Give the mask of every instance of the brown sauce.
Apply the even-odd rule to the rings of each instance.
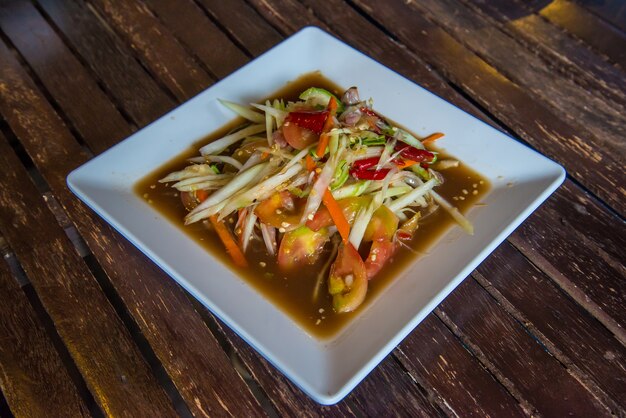
[[[244,270],[234,265],[216,234],[200,222],[184,227],[183,219],[187,213],[180,201],[177,190],[157,181],[169,173],[183,168],[188,165],[186,159],[199,155],[198,150],[201,146],[224,135],[243,121],[239,119],[230,123],[200,141],[138,182],[134,189],[136,194],[145,199],[163,215],[260,292],[310,333],[318,337],[326,338],[335,334],[346,324],[378,294],[411,262],[417,257],[428,254],[428,249],[452,226],[458,227],[449,215],[441,208],[421,222],[410,245],[414,252],[400,247],[391,260],[375,278],[369,282],[368,292],[365,302],[356,312],[345,314],[334,314],[332,307],[332,300],[324,283],[315,304],[313,294],[318,272],[325,261],[323,256],[316,265],[299,270],[294,274],[286,274],[278,269],[274,258],[269,256],[262,241],[252,239],[246,255],[251,267]],[[442,170],[446,182],[436,188],[437,192],[465,213],[483,197],[490,188],[487,180],[461,163],[459,167]],[[310,73],[290,83],[270,97],[295,101],[300,92],[312,86],[324,88],[340,96],[343,90],[318,73]],[[439,160],[453,158],[440,151]]]

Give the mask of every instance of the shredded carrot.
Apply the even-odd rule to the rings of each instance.
[[[261,160],[263,160],[268,159],[266,158],[270,155],[269,152],[263,152],[261,155]]]
[[[434,133],[424,138],[421,142],[424,143],[433,142],[440,138],[444,136],[444,134],[439,132],[435,133]]]
[[[320,158],[324,156],[327,145],[328,147],[329,139],[329,135],[326,133],[322,133],[320,137],[316,151],[317,156]]]
[[[412,160],[404,160],[396,162],[396,164],[399,169],[402,169],[410,167],[416,164],[417,164],[417,162]]]
[[[214,215],[209,217],[211,223],[215,229],[219,237],[225,246],[227,251],[232,258],[236,265],[240,267],[248,267],[247,261],[243,253],[224,223],[218,220],[217,215]]]
[[[333,119],[336,113],[338,105],[335,98],[331,97],[328,105],[327,110],[329,110],[329,114],[325,122],[320,136],[320,140],[316,149],[316,154],[320,159],[324,154],[329,142],[329,137],[327,133],[332,129],[333,125]]]
[[[323,202],[329,212],[331,217],[337,228],[342,238],[344,244],[349,242],[350,226],[340,207],[329,189],[327,189],[323,196]]]
[[[200,202],[202,202],[208,198],[209,194],[206,190],[200,189],[199,189],[195,191],[195,195],[196,199]]]
[[[312,157],[308,154],[307,155],[305,159],[306,163],[306,169],[309,171],[311,171],[315,169],[316,165]]]

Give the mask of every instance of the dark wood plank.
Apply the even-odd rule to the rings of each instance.
[[[0,86],[10,85],[11,89],[0,89],[0,111],[23,146],[101,264],[113,285],[192,412],[196,415],[224,413],[226,409],[237,415],[259,415],[263,413],[246,385],[235,371],[220,346],[179,287],[129,243],[118,235],[69,192],[65,183],[65,177],[75,167],[87,161],[89,157],[75,141],[61,121],[22,70],[6,48],[2,47],[0,57],[3,64],[0,76]],[[127,264],[118,261],[127,259]],[[87,296],[79,301],[89,300]]]
[[[152,374],[141,354],[88,268],[75,251],[71,243],[48,209],[28,175],[6,141],[2,140],[0,144],[0,164],[7,171],[0,179],[0,231],[16,254],[64,343],[99,405],[107,414],[136,416],[145,415],[173,416],[174,412],[168,398]],[[0,108],[5,115],[8,106],[14,118],[27,118],[24,108],[30,106],[15,77],[14,69],[6,65],[13,59],[2,43],[0,47],[0,59],[4,64],[0,69],[0,86],[12,85],[11,90],[3,88],[0,94]],[[56,158],[63,158],[66,150],[59,149]],[[49,267],[55,265],[55,274],[51,274]],[[17,99],[21,105],[11,103]]]
[[[264,52],[282,40],[281,35],[273,28],[261,20],[258,15],[246,2],[238,0],[231,2],[225,2],[218,0],[198,0],[209,14],[217,21],[219,21],[232,37],[238,41],[249,53],[255,56]],[[236,13],[232,12],[236,9]]]
[[[505,242],[476,270],[482,284],[495,290],[497,294],[512,305],[518,321],[522,321],[526,327],[532,327],[532,332],[536,335],[540,333],[540,341],[553,353],[558,353],[557,358],[569,368],[577,368],[592,379],[595,385],[616,401],[614,403],[620,410],[612,411],[618,415],[626,413],[619,405],[626,405],[626,387],[623,383],[626,379],[626,349],[610,332],[578,305],[556,287],[551,285],[543,273],[530,263],[509,244]],[[542,288],[541,293],[528,290]],[[535,282],[542,282],[541,286],[537,286]]]
[[[510,81],[479,57],[464,47],[443,30],[425,19],[417,9],[398,0],[393,0],[393,7],[379,8],[370,0],[357,0],[358,4],[381,23],[393,29],[395,35],[411,49],[430,62],[484,106],[518,135],[541,152],[562,163],[571,175],[620,213],[624,213],[626,209],[625,191],[623,185],[623,166],[619,156],[590,145],[588,140],[594,136],[583,127],[571,125],[561,119],[560,115],[533,99],[524,89]],[[589,158],[580,158],[581,153]]]
[[[150,11],[145,5],[135,1],[113,0],[91,0],[90,4],[97,10],[136,52],[141,60],[158,79],[162,81],[173,94],[180,100],[193,96],[212,84],[213,80],[186,52],[171,33]]]
[[[626,323],[626,314],[623,308],[626,303],[626,272],[624,268],[626,231],[623,222],[605,210],[592,198],[567,181],[563,187],[511,235],[510,241],[575,299],[589,310],[618,336],[622,342],[626,342],[626,334],[623,328]],[[592,307],[589,302],[593,302],[596,308]]]
[[[32,307],[14,279],[4,261],[0,261],[0,292],[4,301],[0,304],[0,377],[0,389],[15,416],[22,417],[73,416],[90,416],[88,409],[80,397],[77,390],[52,343],[46,334]],[[0,143],[6,145],[6,141],[0,134]]]
[[[567,0],[554,0],[540,11],[540,15],[574,35],[588,44],[599,52],[604,54],[612,61],[620,66],[622,70],[626,70],[626,35],[600,19],[588,12],[578,5]]]
[[[435,398],[449,416],[524,416],[532,411],[532,407],[523,399],[514,399],[458,341],[454,335],[432,313],[402,342],[394,353],[413,377],[431,392],[430,396]]]
[[[531,93],[533,101],[547,104],[553,107],[553,112],[558,114],[560,119],[573,126],[584,126],[592,135],[584,140],[593,148],[603,150],[602,155],[626,155],[626,147],[622,139],[626,136],[626,112],[624,106],[593,90],[580,86],[567,77],[556,72],[534,53],[526,49],[514,39],[501,31],[494,25],[493,21],[455,0],[424,0],[413,4],[415,8],[441,25],[461,43],[527,92]]]
[[[573,376],[523,328],[508,315],[502,315],[502,310],[494,300],[473,280],[466,280],[440,305],[439,311],[462,335],[466,344],[473,350],[479,350],[498,371],[503,374],[510,383],[541,415],[550,416],[576,415],[581,416],[610,416],[610,410]]]
[[[368,54],[388,67],[428,89],[432,92],[446,98],[457,106],[471,114],[480,118],[485,122],[499,129],[494,122],[487,117],[475,106],[451,89],[447,81],[436,73],[423,61],[417,56],[395,42],[353,9],[335,4],[335,10],[323,16],[333,16],[332,20],[322,22],[311,7],[306,7],[294,0],[285,0],[269,2],[265,0],[251,0],[258,12],[288,35],[308,25],[316,25],[345,40],[350,44]]]
[[[507,0],[488,0],[472,1],[462,0],[467,6],[480,10],[500,22],[498,27],[517,40],[523,43],[532,51],[536,51],[541,58],[555,67],[566,76],[584,87],[598,91],[623,105],[626,101],[626,74],[617,67],[606,61],[602,55],[596,53],[580,40],[574,38],[536,14],[528,13],[528,9],[519,3]]]
[[[249,59],[209,18],[197,4],[190,0],[183,0],[175,2],[167,0],[145,0],[146,4],[151,8],[171,31],[186,45],[217,78],[223,78],[246,63]]]
[[[0,27],[23,56],[38,76],[42,83],[54,96],[56,101],[64,110],[76,129],[85,140],[91,142],[105,141],[109,140],[110,133],[99,123],[105,119],[111,125],[115,126],[121,137],[110,140],[119,140],[127,136],[132,132],[118,110],[99,87],[95,81],[70,52],[29,1],[18,0],[2,1],[0,8]]]
[[[162,115],[174,107],[174,101],[167,95],[134,57],[131,49],[109,30],[102,23],[83,2],[67,1],[42,0],[38,3],[47,16],[62,34],[63,38],[97,76],[138,126],[143,126],[153,121],[156,115]]]
[[[626,4],[621,0],[576,0],[576,2],[581,4],[584,7],[593,13],[614,25],[623,32],[626,32]]]
[[[391,413],[395,416],[412,417],[441,417],[446,416],[442,410],[435,406],[436,404],[425,391],[414,382],[410,375],[398,366],[398,361],[393,354],[390,354],[361,382],[349,396],[347,400],[360,409],[362,415],[377,416],[385,416]]]

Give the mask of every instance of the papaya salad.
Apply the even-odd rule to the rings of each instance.
[[[189,165],[158,180],[176,189],[186,210],[185,225],[201,223],[214,230],[235,265],[246,269],[250,262],[248,255],[252,242],[258,242],[280,271],[295,271],[315,267],[318,274],[312,297],[317,298],[325,291],[331,299],[334,312],[340,314],[355,311],[366,298],[369,280],[374,280],[400,247],[407,247],[424,219],[435,212],[444,211],[469,234],[473,234],[473,226],[452,204],[436,191],[444,183],[444,171],[459,164],[454,159],[438,160],[438,153],[428,148],[444,134],[435,133],[420,139],[398,126],[394,126],[373,109],[372,99],[362,100],[356,87],[349,88],[340,98],[325,89],[313,87],[302,92],[297,101],[271,100],[246,106],[223,100],[222,104],[246,120],[244,124],[224,136],[201,147],[198,155],[187,160]],[[322,253],[328,260],[321,261]]]

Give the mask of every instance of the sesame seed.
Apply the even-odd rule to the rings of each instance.
[[[290,224],[287,222],[282,222],[281,224],[282,228],[283,226],[284,228],[289,227]]]
[[[484,182],[485,181],[481,180],[480,179],[479,184],[483,185],[481,184],[484,184]]]
[[[465,189],[464,190],[463,188],[462,193],[466,195],[468,194],[468,191]]]
[[[465,200],[465,197],[463,196],[459,196],[459,200]]]
[[[477,188],[479,186],[475,183],[473,183],[472,186],[473,188]]]
[[[323,313],[324,311],[323,307],[322,309],[321,307],[318,311],[319,313]]]
[[[280,215],[281,213],[282,215],[282,211],[280,209],[276,209],[275,213]]]
[[[260,264],[259,265],[262,267],[266,267],[266,263],[262,261],[258,263]]]
[[[279,228],[279,232],[284,233],[286,231],[285,228],[281,228],[283,227]]]
[[[148,203],[151,204],[154,202],[150,199],[148,199]]]
[[[312,220],[314,219],[314,214],[312,213],[308,215],[307,218],[307,219]]]
[[[475,189],[472,193],[473,195],[477,195],[478,193],[477,189],[476,191]]]
[[[458,201],[459,200],[457,196],[455,196],[454,195],[453,200]]]
[[[150,185],[150,189],[155,189],[156,187],[156,185],[152,184],[154,185]]]
[[[149,194],[148,196],[148,193],[144,193],[143,197],[146,198],[148,198]]]
[[[316,323],[315,324],[315,325],[319,325],[321,323],[321,319],[317,319]]]
[[[376,254],[374,254],[371,256],[371,260],[374,261],[375,261],[377,257]]]

